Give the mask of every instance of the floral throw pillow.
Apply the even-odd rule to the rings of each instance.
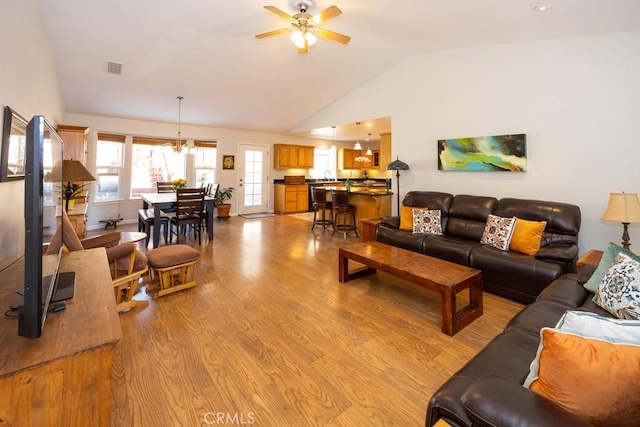
[[[440,235],[442,234],[441,219],[441,210],[435,210],[413,209],[413,234],[435,234]]]
[[[620,319],[631,319],[636,320],[640,319],[640,263],[623,253],[619,253],[603,278],[593,298],[593,302]]]
[[[512,236],[515,222],[515,218],[505,218],[489,214],[481,240],[481,243],[495,247],[502,250],[508,250],[510,241]]]

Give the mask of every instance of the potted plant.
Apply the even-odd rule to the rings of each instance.
[[[81,194],[84,190],[84,184],[79,184],[68,182],[67,184],[63,184],[63,190],[62,194],[65,202],[65,210],[72,209],[75,205],[75,198]]]
[[[214,202],[217,208],[218,212],[218,219],[229,218],[229,213],[231,208],[231,204],[226,202],[232,198],[233,187],[229,187],[225,188],[217,188],[214,197]]]

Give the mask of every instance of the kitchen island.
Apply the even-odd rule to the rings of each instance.
[[[382,217],[391,215],[392,196],[393,192],[387,190],[386,186],[360,186],[352,185],[349,190],[349,203],[356,207],[356,222],[358,226],[358,231],[362,232],[362,228],[361,219]],[[338,186],[325,186],[326,191],[337,190],[347,190],[346,186],[342,185]]]

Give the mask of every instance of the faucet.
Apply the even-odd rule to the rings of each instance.
[[[328,181],[330,181],[332,180],[331,175],[331,171],[329,170],[325,170],[324,175],[324,179]]]

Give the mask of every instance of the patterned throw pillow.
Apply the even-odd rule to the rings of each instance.
[[[623,253],[628,256],[637,261],[640,261],[640,257],[622,248],[611,241],[605,249],[599,264],[596,270],[589,279],[583,286],[592,293],[595,293],[604,276],[619,253]]]
[[[441,210],[433,210],[413,209],[413,234],[435,234],[440,235],[442,234],[441,219]]]
[[[639,263],[623,253],[619,253],[603,278],[593,298],[593,302],[606,310],[618,318],[623,319],[640,319],[640,263]]]
[[[515,218],[505,218],[489,214],[481,240],[481,243],[495,247],[502,250],[508,250],[510,241],[512,236],[515,222]]]

